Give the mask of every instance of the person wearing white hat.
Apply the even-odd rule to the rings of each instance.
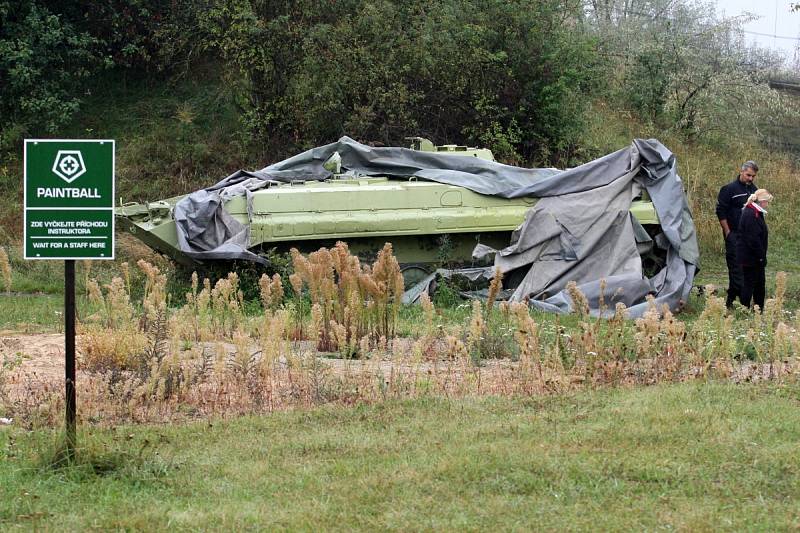
[[[767,262],[768,236],[768,230],[765,218],[767,213],[766,209],[774,197],[765,189],[759,189],[749,196],[739,218],[738,237],[736,252],[736,257],[742,272],[742,283],[740,298],[742,304],[751,308],[756,304],[763,312],[765,293],[765,269]]]

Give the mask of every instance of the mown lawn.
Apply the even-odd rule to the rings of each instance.
[[[0,529],[197,529],[476,530],[515,529],[587,530],[672,529],[782,530],[800,527],[800,408],[800,386],[685,384],[628,390],[605,390],[548,398],[446,400],[431,399],[347,408],[333,407],[172,427],[138,426],[89,431],[81,440],[91,443],[94,470],[86,463],[57,470],[43,465],[54,435],[45,431],[29,433],[9,427],[0,430]]]

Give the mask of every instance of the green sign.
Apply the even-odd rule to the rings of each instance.
[[[115,145],[113,140],[25,140],[24,163],[24,237],[25,259],[114,259],[114,199]]]

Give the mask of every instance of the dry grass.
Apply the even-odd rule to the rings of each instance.
[[[429,395],[445,396],[550,394],[583,387],[640,385],[701,379],[772,380],[794,379],[800,371],[800,314],[784,311],[786,275],[778,275],[774,297],[767,301],[764,311],[734,319],[710,286],[706,290],[705,307],[691,325],[652,303],[643,318],[627,320],[625,306],[618,304],[612,319],[592,318],[580,303],[586,299],[573,284],[568,288],[578,310],[574,318],[539,323],[526,305],[475,301],[467,323],[443,324],[440,313],[426,295],[421,300],[421,319],[415,339],[395,335],[402,282],[390,247],[385,248],[373,266],[362,266],[341,243],[332,250],[321,250],[307,257],[294,253],[296,273],[291,280],[294,297],[286,298],[280,277],[260,279],[262,313],[246,316],[237,274],[232,273],[215,284],[194,275],[185,306],[175,309],[169,307],[163,273],[144,260],[136,264],[144,279],[144,291],[133,301],[128,265],[104,287],[91,278],[86,286],[96,311],[80,324],[81,414],[84,421],[110,425],[125,421],[161,421],[208,416],[230,416],[326,403],[352,404]],[[14,381],[4,376],[2,411],[29,425],[59,423],[62,403],[58,382],[15,371]],[[496,294],[501,279],[497,277],[490,294]]]
[[[2,279],[4,290],[6,292],[10,292],[12,285],[12,272],[9,257],[4,247],[0,246],[0,279]]]
[[[291,278],[294,293],[301,296],[305,289],[312,303],[312,335],[320,351],[338,351],[345,357],[355,357],[364,348],[375,347],[381,339],[394,337],[403,288],[403,280],[399,265],[392,253],[392,246],[388,242],[379,253],[376,261],[372,266],[362,265],[357,257],[350,254],[346,243],[338,242],[332,251],[324,248],[305,257],[295,249],[290,250],[295,271]]]

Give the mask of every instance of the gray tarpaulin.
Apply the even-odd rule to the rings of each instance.
[[[176,204],[175,213],[181,249],[196,259],[253,259],[258,257],[247,251],[248,228],[229,217],[221,207],[227,197],[247,193],[275,182],[325,180],[332,174],[322,165],[338,151],[343,172],[404,178],[412,177],[465,187],[479,193],[509,198],[532,196],[540,198],[514,233],[509,247],[497,251],[479,245],[474,255],[495,254],[495,265],[505,272],[525,272],[511,299],[528,299],[533,307],[560,312],[571,311],[571,299],[562,291],[569,281],[576,281],[589,300],[593,312],[599,312],[600,280],[605,279],[604,301],[612,308],[618,300],[629,306],[632,318],[646,311],[645,296],[653,293],[658,304],[665,304],[674,309],[687,298],[700,259],[694,226],[673,154],[657,140],[634,140],[631,146],[570,170],[526,169],[470,157],[464,157],[392,147],[368,147],[345,136],[335,143],[315,148],[255,172],[238,171],[211,187],[191,194]],[[664,230],[661,244],[667,248],[667,266],[650,279],[644,278],[636,241],[642,230],[628,213],[633,199],[641,188],[648,190]]]

